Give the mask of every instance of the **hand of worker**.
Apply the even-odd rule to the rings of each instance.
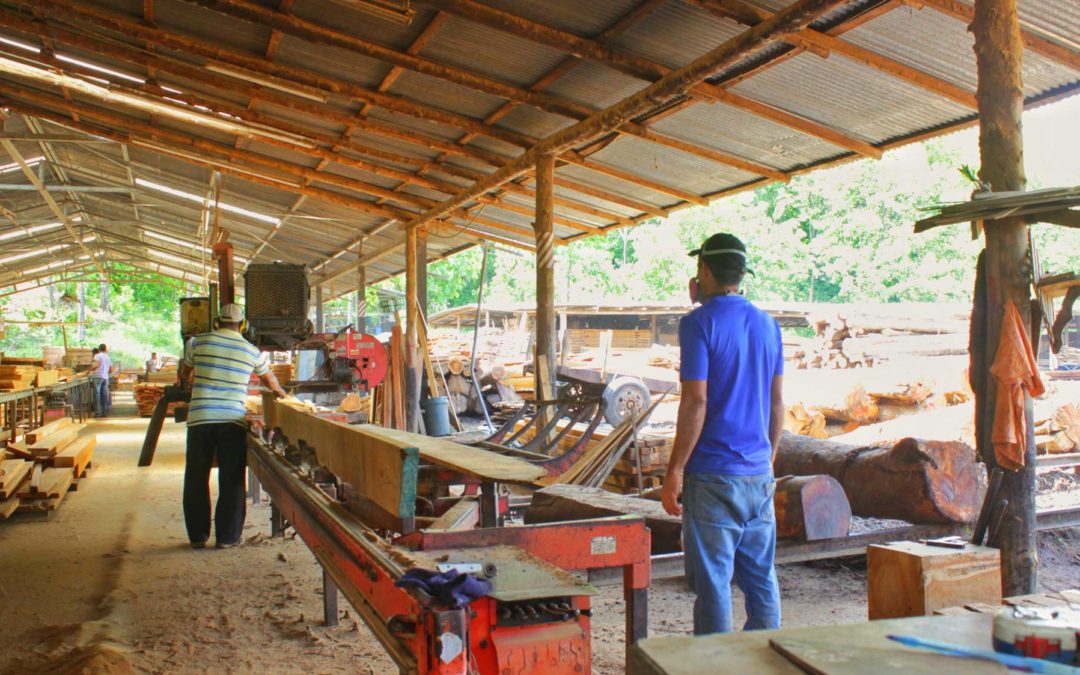
[[[679,500],[681,496],[683,484],[683,471],[669,471],[664,481],[661,493],[661,501],[665,511],[672,516],[681,516],[682,512],[682,507]]]

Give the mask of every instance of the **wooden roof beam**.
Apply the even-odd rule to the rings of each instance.
[[[50,27],[48,31],[60,36],[63,42],[106,57],[119,59],[189,79],[199,80],[221,89],[237,92],[288,108],[361,129],[377,135],[413,143],[421,147],[469,157],[497,167],[505,165],[512,157],[457,145],[452,142],[433,138],[383,122],[355,118],[267,88],[239,84],[199,68],[145,54],[135,49],[96,41],[66,30]],[[142,92],[160,96],[167,96],[218,109],[240,117],[246,116],[254,121],[261,119],[287,131],[296,128],[256,112],[191,95],[165,92],[154,84],[134,88]],[[556,178],[558,185],[619,205],[660,216],[665,213],[657,207],[610,192],[568,180]],[[0,8],[0,25],[33,34],[39,34],[34,23]],[[409,157],[410,162],[422,161],[426,170],[434,170],[461,177],[476,176],[478,172]],[[358,152],[392,161],[404,161],[385,151],[357,144],[348,146]],[[65,69],[79,72],[79,67],[65,64]]]
[[[692,87],[724,67],[736,62],[746,54],[776,41],[786,34],[800,30],[825,12],[841,4],[845,0],[800,0],[772,18],[732,38],[720,46],[679,69],[671,72],[647,87],[586,120],[554,133],[532,147],[516,160],[445,202],[407,223],[405,227],[420,227],[498,186],[523,174],[532,168],[541,154],[557,154],[604,134],[660,103]]]
[[[326,44],[395,64],[377,90],[384,93],[404,68],[507,99],[511,104],[526,104],[573,119],[581,120],[596,112],[594,108],[539,92],[542,87],[519,88],[467,70],[449,66],[417,56],[417,42],[421,49],[435,34],[427,27],[408,50],[403,52],[355,37],[297,17],[272,10],[249,0],[188,0],[226,14],[286,33],[316,44]],[[690,142],[672,138],[635,124],[627,124],[618,131],[700,157],[779,180],[788,179],[775,169],[725,153],[698,146]],[[503,115],[501,109],[481,121],[490,127]],[[469,131],[465,141],[481,132]],[[366,102],[362,113],[373,103]],[[440,12],[437,16],[447,16]]]
[[[654,82],[671,72],[670,68],[625,51],[607,48],[594,41],[546,26],[472,0],[423,0],[424,3],[473,21],[543,44],[568,52],[577,57],[590,59],[644,80]],[[867,156],[879,158],[881,153],[871,145],[822,124],[726,90],[718,86],[702,82],[688,89],[688,93],[703,100],[724,102],[734,107],[743,109],[785,126]]]
[[[358,211],[396,220],[402,220],[414,214],[407,211],[377,206],[370,202],[338,192],[312,186],[302,186],[298,180],[290,182],[266,177],[263,173],[255,172],[234,164],[210,161],[199,153],[176,149],[156,141],[144,141],[130,132],[121,132],[80,121],[76,122],[61,114],[17,101],[12,100],[4,104],[20,113],[52,121],[121,143],[127,143],[151,148],[173,157],[251,182],[276,188],[296,194],[304,194],[334,204],[354,209]],[[530,232],[521,228],[479,218],[476,223],[516,234],[528,236]],[[505,243],[506,238],[473,229],[468,232],[468,236]],[[463,216],[460,210],[448,215],[452,218],[467,218],[472,220],[471,216]]]

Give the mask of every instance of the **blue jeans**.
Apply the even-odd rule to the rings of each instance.
[[[776,528],[773,500],[775,484],[772,474],[745,476],[688,473],[685,477],[682,496],[683,514],[683,543],[685,554],[685,571],[690,588],[696,595],[693,615],[695,635],[732,631],[731,582],[733,576],[744,594],[747,619],[744,630],[779,628],[781,619],[779,589],[774,565]]]
[[[93,377],[95,397],[95,410],[96,416],[101,417],[107,415],[111,409],[111,395],[109,389],[109,380],[105,378]]]

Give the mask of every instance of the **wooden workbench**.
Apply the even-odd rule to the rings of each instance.
[[[926,657],[927,668],[904,668],[904,672],[957,672],[949,667],[956,663],[986,665],[985,672],[996,672],[995,664],[985,661],[960,660],[944,656],[936,657],[928,650],[911,650],[886,638],[891,634],[912,636],[979,649],[992,649],[992,614],[972,613],[967,615],[922,617],[879,621],[856,624],[806,627],[764,631],[739,632],[698,637],[667,637],[646,639],[633,646],[628,656],[627,671],[634,675],[699,675],[703,673],[786,673],[797,674],[805,672],[769,646],[769,640],[775,638],[792,638],[841,644],[865,651],[867,663],[862,672],[892,672],[885,656],[887,652],[913,651]]]

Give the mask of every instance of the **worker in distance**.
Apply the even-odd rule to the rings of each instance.
[[[245,492],[246,446],[245,404],[249,380],[254,371],[261,383],[280,398],[287,397],[269,366],[267,357],[242,336],[244,312],[238,304],[226,304],[221,309],[213,331],[192,337],[185,347],[184,357],[178,371],[178,384],[183,387],[193,375],[187,426],[186,462],[183,491],[183,508],[189,541],[193,548],[205,548],[210,534],[211,512],[209,478],[212,463],[216,456],[218,470],[218,500],[213,514],[217,548],[230,548],[240,543],[246,512]]]
[[[681,319],[679,333],[681,356],[681,393],[674,444],[661,496],[665,511],[682,518],[686,577],[696,597],[693,614],[695,635],[732,631],[731,584],[732,577],[744,593],[747,617],[744,630],[779,628],[781,620],[779,589],[774,563],[776,528],[773,500],[775,485],[772,468],[780,440],[784,410],[782,398],[783,351],[779,326],[774,319],[739,294],[740,284],[747,273],[745,244],[730,233],[714,234],[689,254],[697,258],[697,276],[690,281],[691,300],[700,305]]]

